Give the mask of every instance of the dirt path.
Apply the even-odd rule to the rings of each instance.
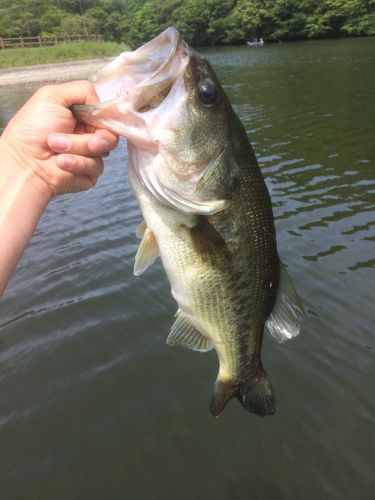
[[[53,83],[81,79],[87,79],[113,58],[103,58],[100,59],[81,61],[29,66],[24,67],[0,69],[0,88],[6,86],[14,86],[41,83],[39,84]]]

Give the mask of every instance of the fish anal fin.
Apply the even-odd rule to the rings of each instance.
[[[138,276],[144,272],[155,260],[159,255],[159,250],[156,239],[153,233],[150,229],[146,228],[141,242],[138,249],[135,259],[134,271],[134,275]]]
[[[282,343],[297,336],[300,332],[301,322],[305,314],[303,307],[297,294],[294,288],[291,280],[283,264],[280,262],[280,268],[279,283],[275,302],[272,310],[266,321],[265,325],[270,333],[278,343]]]
[[[180,311],[177,310],[176,319],[167,338],[167,344],[172,346],[177,345],[201,352],[207,352],[213,348],[213,343],[206,337],[202,335]]]

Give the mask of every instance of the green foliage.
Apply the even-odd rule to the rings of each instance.
[[[95,34],[99,26],[99,21],[95,17],[86,15],[83,16],[75,14],[66,14],[61,20],[60,24],[60,28],[62,32],[70,35],[89,34]]]
[[[259,36],[263,35],[263,27],[267,12],[263,6],[264,2],[255,0],[251,1],[247,0],[238,0],[231,14],[229,21],[229,25],[227,28],[227,39],[231,42],[242,41],[242,42],[250,39],[255,36]]]
[[[375,35],[375,0],[195,0],[11,0],[0,0],[0,36],[6,37],[17,36],[33,36],[41,34],[69,34],[102,33],[107,40],[127,42],[132,47],[138,46],[154,36],[168,26],[173,25],[179,29],[187,41],[194,45],[207,45],[231,43],[241,43],[253,37],[262,37],[267,40],[280,40],[345,36]]]
[[[128,50],[128,46],[111,42],[77,42],[79,43],[63,44],[54,46],[37,48],[28,48],[8,49],[0,51],[0,68],[15,67],[29,65],[69,61],[78,60],[93,59],[113,56],[117,55],[123,51]]]
[[[235,5],[235,1],[225,0],[205,0],[205,2],[198,0],[190,0],[189,2],[179,3],[180,4],[176,9],[173,14],[174,25],[182,32],[185,39],[190,43],[196,45],[210,45],[224,43],[226,40],[226,26],[228,22],[228,17]]]

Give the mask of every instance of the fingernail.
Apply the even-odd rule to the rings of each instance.
[[[103,138],[97,137],[96,137],[94,141],[94,143],[95,151],[98,153],[106,153],[108,152],[110,148],[110,144],[108,140]]]
[[[50,138],[50,143],[53,148],[58,150],[61,151],[69,151],[69,150],[71,146],[71,141],[67,138],[63,136],[61,136],[55,135]]]
[[[59,167],[65,169],[63,168],[69,169],[74,167],[75,166],[75,162],[73,158],[69,156],[58,156],[57,158],[57,162]]]

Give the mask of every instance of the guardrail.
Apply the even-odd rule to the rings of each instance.
[[[95,35],[75,35],[53,36],[22,37],[8,38],[0,37],[0,50],[11,48],[28,48],[35,47],[50,46],[75,42],[80,41],[103,41],[103,35],[93,34]]]

